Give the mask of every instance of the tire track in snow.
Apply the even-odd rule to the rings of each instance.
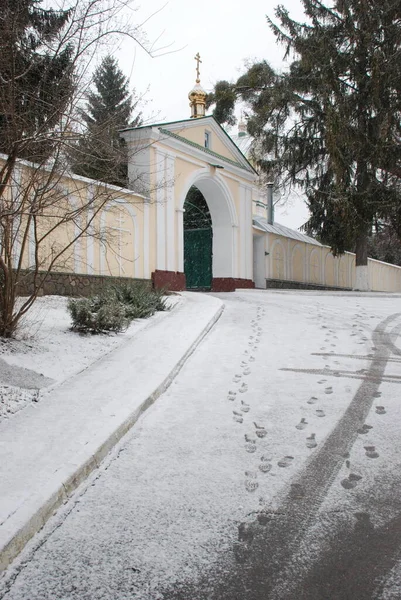
[[[391,352],[401,355],[401,351],[395,346],[392,338],[398,331],[398,327],[388,334],[386,330],[401,314],[397,313],[388,317],[375,328],[372,338],[375,349],[365,377],[344,414],[322,445],[308,460],[304,468],[292,479],[290,487],[283,499],[278,510],[272,512],[267,508],[261,511],[253,523],[242,523],[239,527],[239,541],[234,547],[236,562],[227,560],[225,564],[215,565],[212,573],[208,573],[195,590],[184,585],[181,591],[169,592],[164,596],[166,600],[200,599],[215,600],[282,600],[290,598],[287,587],[281,585],[286,574],[285,569],[289,564],[308,528],[312,523],[328,491],[358,436],[358,430],[363,426],[377,395]]]

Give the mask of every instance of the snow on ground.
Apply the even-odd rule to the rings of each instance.
[[[24,319],[17,333],[16,339],[8,340],[0,339],[0,421],[8,418],[31,403],[39,401],[42,394],[86,368],[134,336],[150,322],[164,315],[160,312],[149,319],[139,319],[131,323],[126,332],[95,335],[78,333],[71,331],[71,321],[67,308],[67,298],[59,296],[46,296],[38,299]],[[170,296],[168,301],[171,308],[183,299],[180,296]]]
[[[390,579],[385,577],[380,594],[329,595],[324,589],[314,595],[290,594],[304,575],[305,556],[317,564],[338,532],[338,522],[346,531],[338,561],[346,574],[349,558],[348,546],[365,554],[371,549],[366,537],[371,522],[383,528],[397,514],[400,460],[398,386],[398,366],[394,358],[386,368],[384,380],[366,418],[372,428],[353,439],[342,420],[359,389],[377,347],[373,332],[381,322],[398,311],[399,295],[246,291],[223,296],[227,308],[216,326],[194,353],[165,394],[147,411],[102,470],[91,479],[85,492],[70,505],[59,522],[50,524],[43,541],[16,578],[6,600],[158,600],[164,598],[184,600],[230,600],[247,597],[268,599],[393,598],[400,573],[395,559]],[[274,571],[275,591],[247,596],[239,586],[251,584],[242,559],[254,560],[252,536],[257,541],[265,524],[259,517],[276,514],[289,521],[288,529],[282,529],[282,539],[303,538],[303,557],[293,548],[295,578],[290,570],[283,591]],[[266,567],[282,541],[280,536],[263,548],[261,560]],[[337,434],[335,451],[330,440]],[[378,577],[386,572],[371,570]]]

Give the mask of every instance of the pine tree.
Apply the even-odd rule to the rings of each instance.
[[[106,56],[94,74],[93,82],[96,89],[89,94],[86,109],[81,111],[81,116],[86,126],[86,130],[73,154],[74,170],[77,174],[117,185],[127,186],[127,155],[124,142],[119,135],[119,130],[130,125],[137,126],[142,122],[140,113],[131,121],[131,116],[134,109],[137,105],[129,91],[128,80],[120,69],[116,60],[110,56]]]
[[[279,42],[286,46],[286,55],[295,57],[288,71],[279,76],[265,62],[254,65],[232,86],[236,96],[248,102],[250,109],[248,131],[260,141],[262,167],[269,171],[274,165],[263,157],[274,157],[282,178],[304,188],[311,215],[306,229],[330,245],[335,254],[350,250],[356,250],[357,288],[367,288],[367,242],[376,218],[400,220],[401,208],[400,186],[401,132],[401,73],[399,66],[401,43],[401,4],[392,0],[375,1],[337,0],[330,7],[317,0],[302,0],[308,22],[300,23],[290,18],[287,10],[281,6],[275,10],[279,25],[268,18],[268,22]],[[232,111],[233,100],[225,93],[225,113]]]
[[[70,17],[70,11],[58,11],[42,8],[37,0],[0,0],[0,151],[10,156],[16,156],[42,163],[52,154],[54,147],[49,135],[59,124],[72,93],[73,85],[72,44],[67,43],[61,49],[57,43],[57,36],[63,29]]]

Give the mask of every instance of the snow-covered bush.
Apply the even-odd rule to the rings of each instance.
[[[125,306],[126,316],[129,320],[140,318],[148,318],[158,311],[163,311],[167,310],[166,299],[163,290],[152,290],[148,285],[141,282],[125,283],[111,286],[111,290],[115,295],[116,299]]]
[[[73,322],[72,329],[78,331],[96,333],[111,331],[119,332],[125,329],[132,320],[139,318],[147,318],[151,316],[157,311],[164,311],[168,308],[162,291],[150,289],[148,285],[139,282],[125,283],[111,286],[101,293],[89,298],[70,299],[67,306]]]
[[[119,332],[125,330],[129,323],[129,321],[126,316],[124,306],[118,302],[113,294],[102,294],[88,298],[70,299],[67,306],[72,319],[72,329],[77,331],[94,333],[109,332]]]

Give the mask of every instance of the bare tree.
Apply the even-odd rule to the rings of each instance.
[[[68,0],[57,10],[40,8],[35,0],[0,0],[0,170],[0,336],[12,337],[20,320],[32,306],[52,270],[71,264],[71,257],[75,243],[84,237],[104,235],[94,225],[99,214],[108,202],[116,197],[117,188],[71,176],[72,172],[68,157],[79,135],[81,99],[85,96],[91,60],[100,53],[112,35],[125,35],[146,51],[149,46],[141,28],[130,23],[124,10],[130,3],[122,0]],[[30,294],[17,303],[18,289],[23,278],[29,276],[31,284]],[[113,172],[120,157],[117,153],[104,168]]]

